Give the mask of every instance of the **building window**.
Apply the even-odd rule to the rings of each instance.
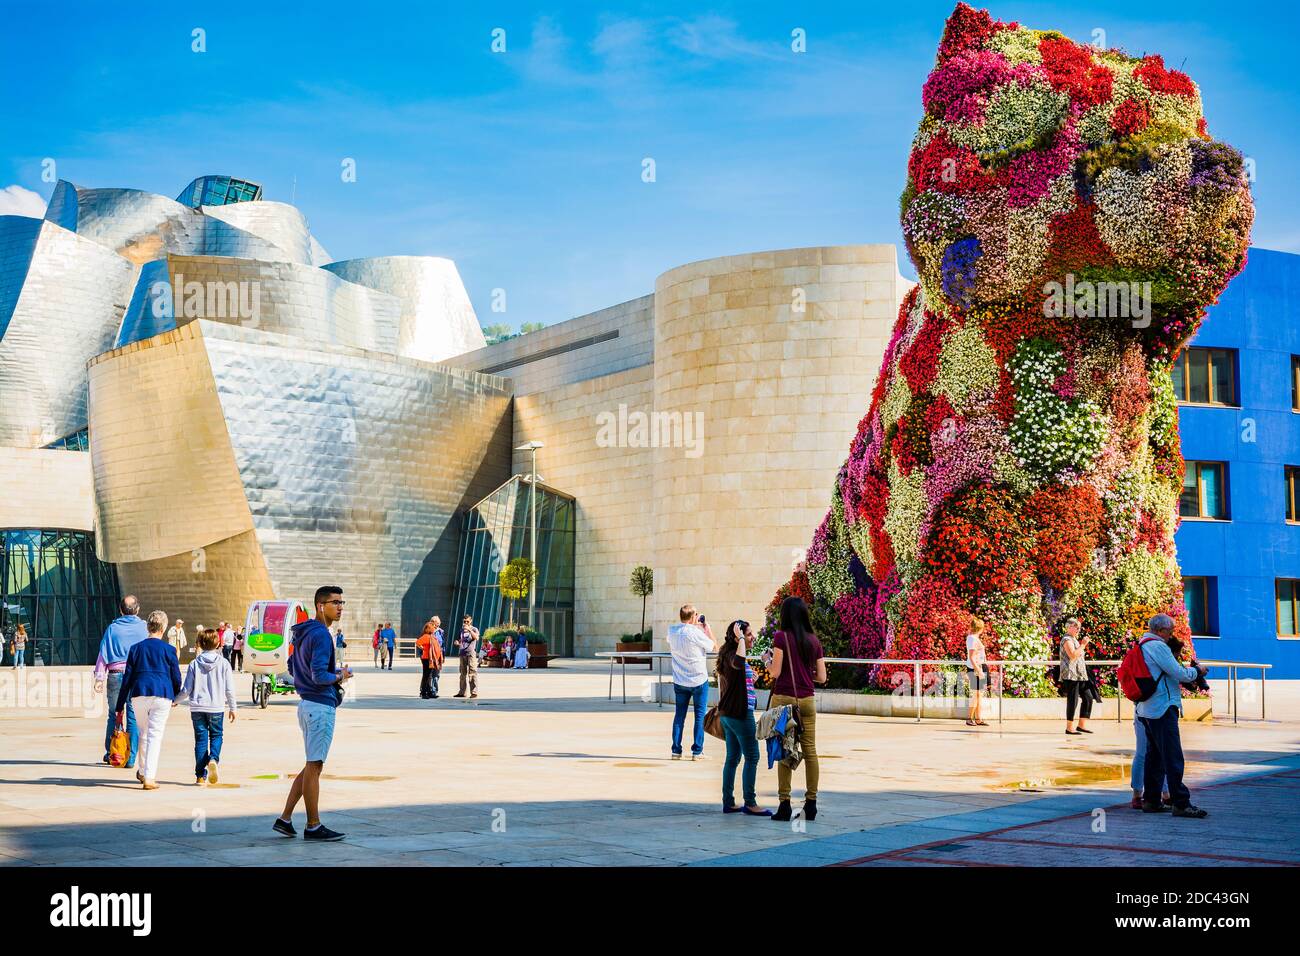
[[[1276,594],[1277,633],[1280,638],[1300,638],[1300,621],[1297,616],[1300,612],[1300,580],[1292,579],[1277,579],[1275,584]]]
[[[1292,407],[1293,411],[1300,411],[1300,356],[1293,355],[1291,359],[1291,377]]]
[[[17,625],[22,622],[29,636],[24,655],[26,665],[87,665],[95,662],[100,637],[116,615],[119,587],[115,566],[97,560],[93,534],[82,531],[32,529],[0,530],[0,633],[3,637],[4,664],[11,664],[13,653],[8,649]]]
[[[1236,350],[1212,348],[1189,347],[1179,354],[1170,371],[1177,400],[1185,403],[1230,406],[1238,405],[1236,390]]]
[[[1297,508],[1297,486],[1300,482],[1300,467],[1294,466],[1285,466],[1286,501],[1286,520],[1290,522],[1300,521],[1300,512]]]
[[[1217,606],[1217,583],[1215,578],[1202,576],[1183,577],[1184,602],[1188,614],[1189,626],[1193,635],[1207,637],[1218,637]]]
[[[88,440],[88,429],[84,428],[45,446],[46,449],[81,451],[88,451],[89,447]]]
[[[1227,467],[1225,463],[1215,462],[1186,461],[1184,484],[1179,504],[1179,514],[1183,517],[1226,520],[1228,516],[1226,487]]]

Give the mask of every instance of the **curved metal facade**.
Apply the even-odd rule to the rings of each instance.
[[[39,448],[83,427],[86,420],[86,361],[112,346],[130,291],[134,271],[130,263],[102,246],[66,230],[52,222],[0,218],[0,249],[12,250],[0,277],[0,446]]]
[[[454,263],[441,257],[395,256],[357,259],[326,264],[323,268],[346,280],[396,297],[400,303],[400,320],[396,348],[397,354],[425,361],[438,362],[484,347],[486,342],[471,303]]]
[[[400,304],[396,298],[343,280],[328,271],[296,263],[203,256],[171,256],[142,268],[116,343],[118,347],[175,328],[197,317],[296,337],[307,343],[329,343],[394,354],[397,348]],[[157,290],[159,282],[167,286],[167,295],[160,296]]]
[[[86,189],[62,180],[55,187],[45,218],[111,249],[139,266],[170,254],[213,255],[288,261],[311,265],[311,242],[305,219],[295,208],[278,203],[251,202],[194,209],[166,197],[134,189]]]
[[[349,619],[401,619],[404,631],[415,629],[440,605],[429,586],[430,563],[453,562],[460,532],[458,512],[509,475],[510,395],[505,379],[208,321],[197,321],[99,357],[90,365],[92,451],[103,558],[119,563],[123,580],[140,593],[183,601],[176,577],[199,576],[190,591],[204,588],[226,619],[235,615],[247,590],[245,578],[265,575],[272,594],[309,594],[324,581],[341,584],[349,602]],[[207,564],[212,544],[231,559],[243,572]],[[152,409],[148,431],[139,427],[143,407]],[[203,609],[178,607],[187,620]]]

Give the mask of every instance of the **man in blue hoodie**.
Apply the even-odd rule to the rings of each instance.
[[[324,586],[317,589],[314,599],[316,618],[293,626],[293,643],[288,665],[298,697],[298,721],[303,735],[306,758],[302,771],[295,777],[282,814],[273,824],[273,830],[285,836],[296,837],[292,816],[300,799],[305,802],[307,817],[304,839],[314,841],[335,841],[343,839],[344,835],[321,825],[318,808],[320,777],[333,737],[337,707],[342,701],[342,684],[352,676],[350,668],[336,666],[335,645],[330,629],[341,618],[345,604],[340,587]]]
[[[147,625],[138,615],[139,604],[135,595],[126,595],[119,603],[120,616],[109,625],[102,639],[94,671],[96,692],[106,691],[107,709],[103,762],[109,764],[109,750],[116,720],[114,705],[119,695],[128,656],[132,647],[148,636]],[[125,708],[126,730],[129,736],[129,754],[125,768],[134,768],[139,744],[139,733],[132,705],[128,699]]]

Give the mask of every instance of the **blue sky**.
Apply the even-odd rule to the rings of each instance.
[[[174,196],[197,174],[224,172],[263,182],[266,198],[296,202],[334,258],[408,253],[455,259],[483,323],[553,322],[650,292],[657,273],[695,259],[769,248],[899,240],[897,201],[925,78],[951,1],[871,4],[720,3],[531,5],[337,2],[242,4],[110,4],[73,0],[53,10],[0,0],[0,81],[7,98],[0,128],[0,188],[15,186],[49,196],[41,161],[53,158],[59,176],[87,186],[129,186]],[[1300,17],[1290,5],[1101,0],[1089,3],[993,3],[993,15],[1090,41],[1096,28],[1129,53],[1158,52],[1201,84],[1210,131],[1256,160],[1256,245],[1300,252],[1300,169],[1295,46]],[[506,289],[507,314],[490,311],[493,288]],[[191,30],[206,29],[207,53],[191,52]],[[807,53],[790,51],[794,28],[806,30]],[[506,53],[489,49],[495,28],[505,29]],[[356,160],[357,181],[342,182],[341,163]],[[656,182],[641,181],[646,157],[655,159]]]

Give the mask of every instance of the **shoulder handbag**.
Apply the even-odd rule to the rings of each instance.
[[[706,733],[719,739],[725,739],[725,732],[722,724],[722,720],[717,705],[710,707],[705,716],[704,727]]]

